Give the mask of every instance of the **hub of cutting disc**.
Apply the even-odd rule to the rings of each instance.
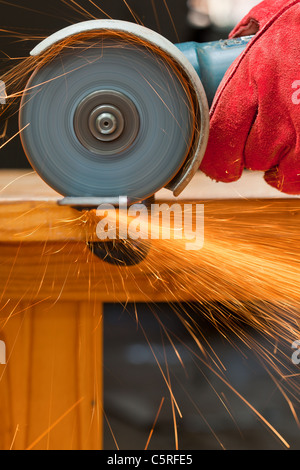
[[[77,138],[86,149],[96,154],[107,155],[115,155],[119,154],[130,147],[135,140],[138,134],[140,126],[139,114],[132,100],[123,93],[112,90],[101,90],[92,93],[83,98],[76,110],[74,117],[74,127]]]
[[[92,133],[96,138],[102,141],[109,141],[116,140],[122,133],[124,129],[124,119],[122,114],[116,107],[108,105],[104,105],[96,108],[91,114],[89,121],[89,126]]]

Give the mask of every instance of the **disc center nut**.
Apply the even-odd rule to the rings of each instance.
[[[89,118],[89,128],[94,137],[101,141],[106,142],[112,141],[118,139],[124,131],[125,122],[122,114],[120,110],[116,107],[112,105],[105,105],[105,104],[95,108],[92,112]]]
[[[113,114],[107,113],[103,113],[97,118],[96,123],[97,128],[98,128],[100,133],[105,135],[112,134],[117,129],[118,125],[117,120]]]

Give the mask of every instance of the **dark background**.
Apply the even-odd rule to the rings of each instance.
[[[171,306],[163,305],[137,305],[140,327],[136,323],[134,306],[107,305],[105,309],[104,342],[104,371],[106,424],[105,429],[105,449],[117,449],[112,433],[121,449],[143,449],[162,398],[165,400],[149,449],[175,449],[174,431],[170,395],[147,341],[150,343],[166,374],[165,358],[167,360],[173,391],[183,414],[182,419],[177,416],[180,449],[221,449],[222,445],[228,449],[282,449],[282,445],[244,404],[215,375],[196,360],[194,353],[199,354],[194,342],[177,319]],[[235,340],[232,345],[217,333],[211,325],[204,321],[199,306],[197,318],[203,334],[227,368],[226,377],[234,387],[254,405],[290,443],[293,449],[300,449],[299,431],[286,402],[254,353]],[[37,42],[29,37],[39,35],[46,36],[72,23],[87,19],[58,0],[43,2],[39,0],[16,0],[0,3],[1,28],[28,35],[25,41],[4,33],[1,38],[0,56],[1,66],[7,66],[7,57],[26,57]],[[176,28],[175,32],[163,0],[127,0],[145,26],[160,32],[172,42],[193,40],[202,41],[220,38],[226,33],[209,29],[197,31],[188,26],[186,0],[169,0],[168,5]],[[0,168],[24,168],[29,166],[17,137],[0,151]],[[102,0],[97,3],[113,18],[131,21],[132,17],[122,0]],[[169,343],[164,336],[155,315],[159,317],[168,330],[184,361],[183,368]],[[18,131],[16,117],[9,122],[8,138]],[[87,1],[81,0],[80,4],[96,16],[98,11]],[[179,310],[189,311],[192,316],[196,313],[187,306],[178,306]],[[157,18],[153,9],[153,3],[157,10]],[[300,369],[295,367],[295,375]]]

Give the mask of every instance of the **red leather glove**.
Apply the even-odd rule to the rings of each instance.
[[[291,194],[300,194],[300,49],[299,45],[300,25],[300,0],[265,0],[252,10],[231,33],[230,37],[252,34],[256,34],[243,53],[228,70],[218,90],[211,108],[211,131],[207,150],[200,169],[216,181],[231,182],[239,179],[244,169],[264,171],[267,183],[283,192]]]

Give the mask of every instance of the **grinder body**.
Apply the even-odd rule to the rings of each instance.
[[[29,80],[22,97],[19,116],[21,141],[26,154],[33,167],[46,182],[65,197],[114,198],[125,195],[135,202],[145,200],[164,187],[172,191],[176,197],[183,191],[199,168],[205,153],[209,134],[209,106],[227,69],[246,47],[252,37],[205,43],[190,42],[174,45],[160,35],[142,26],[126,22],[113,20],[94,20],[76,24],[57,32],[37,45],[31,53],[37,60],[37,68]],[[51,61],[44,59],[50,50]]]
[[[199,76],[206,93],[207,98],[209,105],[211,105],[219,85],[229,67],[234,61],[244,50],[253,37],[253,35],[239,38],[202,43],[190,42],[175,44],[178,48],[186,57],[192,65]]]

